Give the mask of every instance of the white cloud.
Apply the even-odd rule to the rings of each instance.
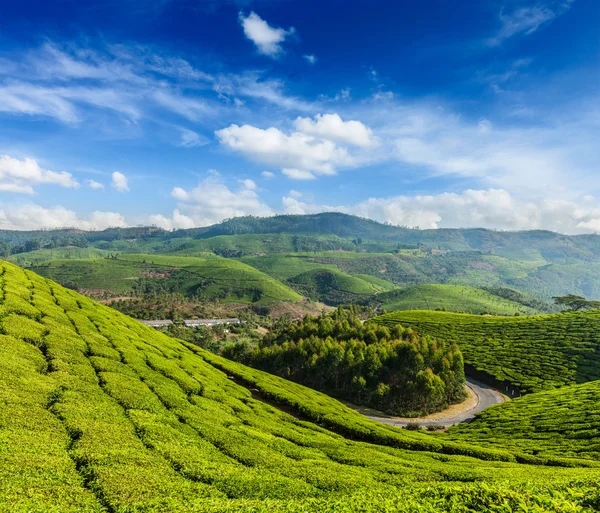
[[[487,134],[491,132],[492,128],[492,125],[490,121],[486,119],[483,119],[478,122],[478,128],[479,132],[483,134]]]
[[[574,201],[568,201],[560,199],[545,199],[525,201],[516,198],[504,190],[500,189],[469,190],[458,193],[443,193],[434,195],[396,196],[384,198],[371,198],[353,205],[334,206],[306,203],[291,193],[282,199],[282,209],[285,214],[307,214],[328,211],[343,212],[397,225],[427,229],[458,227],[483,227],[491,229],[514,230],[542,229],[571,234],[600,232],[600,209],[589,205],[583,206]]]
[[[85,181],[88,188],[96,190],[104,190],[104,188],[105,188],[103,184],[91,179]]]
[[[240,181],[246,189],[253,190],[253,191],[257,189],[257,185],[256,184],[253,180],[249,179],[245,179]]]
[[[301,193],[298,191],[294,190],[290,190],[288,194],[289,194],[290,197],[294,198],[298,198],[302,197],[302,193]]]
[[[243,28],[245,36],[254,43],[261,54],[274,58],[277,58],[283,51],[281,44],[288,36],[294,33],[294,27],[287,30],[280,28],[271,27],[266,21],[259,17],[256,13],[252,12],[246,17],[241,11],[239,15],[239,20]]]
[[[262,173],[261,171],[261,176],[267,179],[271,179],[275,177],[275,174],[269,171],[263,171]]]
[[[148,217],[148,223],[167,230],[180,229],[187,229],[196,227],[194,221],[190,218],[182,214],[179,209],[175,209],[171,218],[169,218],[163,215],[152,215]]]
[[[299,117],[295,120],[294,125],[296,129],[300,132],[330,140],[362,147],[366,147],[373,146],[376,142],[371,129],[359,121],[353,120],[345,121],[336,113],[331,114],[317,114],[314,119]]]
[[[73,227],[85,230],[101,230],[111,227],[126,227],[125,219],[119,213],[111,212],[93,211],[88,218],[81,218],[73,211],[69,210],[62,206],[47,208],[34,204],[17,204],[19,205],[0,206],[0,229],[11,230],[25,230],[67,228]]]
[[[128,179],[125,175],[120,172],[116,171],[112,173],[111,187],[120,192],[125,192],[129,191]]]
[[[541,1],[532,6],[521,7],[507,13],[503,9],[500,13],[499,18],[501,23],[501,27],[495,36],[486,41],[491,46],[496,46],[500,44],[505,40],[519,34],[529,35],[537,31],[540,27],[566,12],[574,2],[574,0],[556,0],[545,2]]]
[[[171,196],[179,202],[178,209],[171,219],[161,216],[153,216],[152,221],[159,226],[171,228],[181,228],[193,226],[205,226],[217,223],[225,219],[246,215],[265,216],[274,214],[272,209],[261,201],[256,191],[256,184],[251,180],[243,180],[239,189],[232,191],[218,177],[213,175],[200,182],[195,188],[189,191],[179,187],[173,189]]]
[[[317,61],[318,60],[316,56],[312,54],[305,54],[307,55],[303,55],[303,58],[310,64],[314,65]]]
[[[40,167],[35,159],[29,158],[25,158],[21,160],[3,154],[0,158],[0,191],[7,192],[27,194],[34,194],[34,186],[42,184],[53,184],[68,188],[78,188],[79,184],[70,173],[64,172],[56,172],[44,169]]]
[[[294,168],[283,168],[282,173],[292,179],[299,180],[313,180],[317,177],[311,172]]]
[[[209,144],[209,140],[205,137],[189,129],[181,128],[181,134],[180,139],[179,146],[187,148],[190,148],[202,146]]]
[[[380,90],[380,91],[375,92],[372,97],[373,99],[377,101],[381,101],[392,100],[394,97],[394,93],[391,91],[384,91]]]
[[[329,175],[335,174],[337,166],[351,166],[354,161],[345,148],[338,147],[331,141],[321,139],[299,132],[288,135],[276,128],[272,127],[265,130],[249,125],[240,126],[233,124],[228,127],[215,132],[221,143],[233,150],[239,152],[256,161],[286,169],[293,169],[300,170],[307,176],[311,174]]]

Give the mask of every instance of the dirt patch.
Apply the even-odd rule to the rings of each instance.
[[[367,416],[372,416],[388,418],[388,419],[404,423],[418,423],[439,420],[455,416],[468,411],[477,406],[478,402],[478,398],[474,392],[469,387],[465,387],[467,393],[467,397],[463,402],[452,405],[448,408],[442,411],[425,416],[416,418],[408,418],[391,416],[371,408],[353,405],[349,403],[345,403],[353,409]]]
[[[142,277],[152,279],[167,279],[171,277],[178,269],[170,269],[148,270],[144,270],[140,273]]]
[[[333,311],[336,308],[317,302],[301,301],[297,303],[293,303],[281,302],[275,305],[270,309],[269,314],[275,318],[279,318],[288,315],[294,320],[302,319],[307,315],[316,316]]]

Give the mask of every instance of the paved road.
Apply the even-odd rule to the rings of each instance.
[[[397,427],[404,427],[410,423],[417,423],[422,426],[435,425],[445,427],[449,427],[458,423],[471,421],[476,414],[486,409],[490,406],[504,402],[504,396],[494,389],[478,381],[467,378],[467,385],[475,395],[475,404],[467,410],[450,412],[445,417],[443,413],[437,414],[435,419],[423,418],[407,419],[403,419],[386,416],[381,416],[368,414],[367,417],[373,420]]]

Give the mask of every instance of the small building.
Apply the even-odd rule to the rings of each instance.
[[[174,324],[172,320],[140,320],[141,323],[154,328],[161,327],[169,326]]]
[[[200,319],[184,320],[183,324],[187,327],[212,326],[224,324],[229,325],[236,324],[240,324],[240,320],[236,318],[227,318],[223,319]]]

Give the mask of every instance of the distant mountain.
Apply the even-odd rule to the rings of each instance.
[[[67,229],[43,231],[0,231],[0,241],[9,244],[13,249],[12,253],[37,249],[36,244],[62,247],[69,244],[83,246],[91,244],[97,246],[97,242],[130,241],[164,242],[177,239],[207,239],[217,236],[230,236],[248,234],[268,234],[329,235],[348,239],[368,241],[382,241],[432,250],[451,251],[472,251],[489,252],[515,260],[548,263],[568,264],[583,261],[600,260],[600,235],[586,235],[570,236],[542,230],[528,231],[497,231],[479,228],[455,229],[412,229],[384,224],[371,220],[340,213],[322,213],[310,215],[283,215],[263,218],[250,216],[231,219],[208,227],[169,231],[154,227],[113,228],[101,231],[85,231],[74,229]]]

